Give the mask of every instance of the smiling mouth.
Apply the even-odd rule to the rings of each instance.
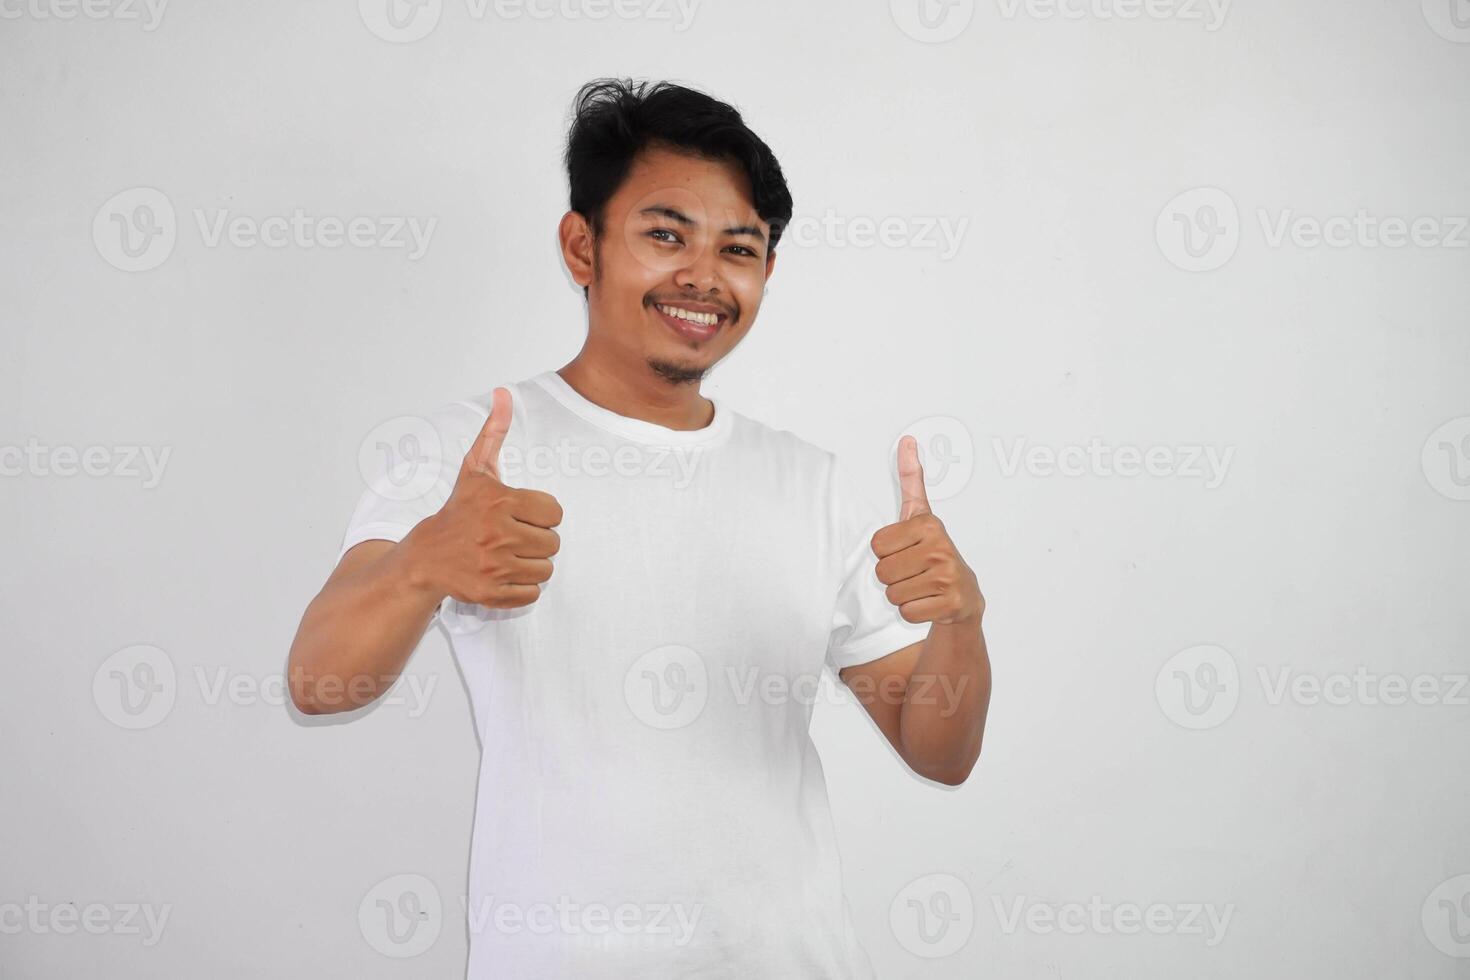
[[[653,307],[663,320],[680,335],[692,340],[704,340],[715,335],[728,319],[728,314],[711,310],[696,310],[671,304],[654,303]]]

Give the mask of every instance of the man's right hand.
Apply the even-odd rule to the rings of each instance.
[[[500,481],[499,454],[511,422],[512,398],[507,388],[494,389],[490,414],[464,459],[450,497],[438,513],[420,522],[405,539],[411,582],[433,594],[491,608],[514,608],[534,603],[540,595],[540,584],[550,579],[553,567],[550,559],[559,549],[559,535],[553,529],[562,521],[563,511],[556,498],[542,491],[508,487]]]

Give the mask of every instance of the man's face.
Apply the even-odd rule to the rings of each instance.
[[[589,342],[627,363],[642,362],[670,381],[696,381],[740,342],[755,320],[775,258],[768,250],[770,228],[755,212],[744,171],[733,162],[705,159],[666,149],[650,148],[638,155],[624,183],[604,207],[602,233],[589,264],[577,246],[578,229],[586,226],[575,213],[563,220],[563,246],[574,280],[588,287]]]

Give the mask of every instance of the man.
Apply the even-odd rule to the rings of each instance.
[[[388,468],[361,497],[333,574],[306,611],[290,655],[291,698],[307,714],[358,708],[388,689],[432,621],[444,625],[466,680],[483,752],[470,859],[470,978],[867,978],[873,971],[847,914],[822,768],[808,733],[814,683],[825,666],[836,670],[914,772],[947,785],[963,782],[978,759],[990,690],[979,585],[927,502],[914,439],[902,439],[897,463],[903,498],[898,521],[884,520],[851,485],[829,452],[747,418],[700,392],[700,382],[752,329],[792,205],[778,162],[732,107],[679,85],[597,81],[579,92],[566,155],[572,202],[558,229],[564,261],[587,297],[588,333],[571,363],[435,412],[413,468]]]

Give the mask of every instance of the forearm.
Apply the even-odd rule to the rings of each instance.
[[[423,635],[442,596],[425,587],[414,573],[411,536],[396,544],[371,542],[375,556],[334,575],[308,606],[293,642],[289,659],[288,680],[293,702],[305,713],[317,714],[351,710],[372,702],[393,684]]]
[[[952,785],[966,780],[980,753],[991,690],[991,670],[979,615],[972,620],[932,624],[906,685],[899,721],[899,749],[906,762],[921,776]]]

